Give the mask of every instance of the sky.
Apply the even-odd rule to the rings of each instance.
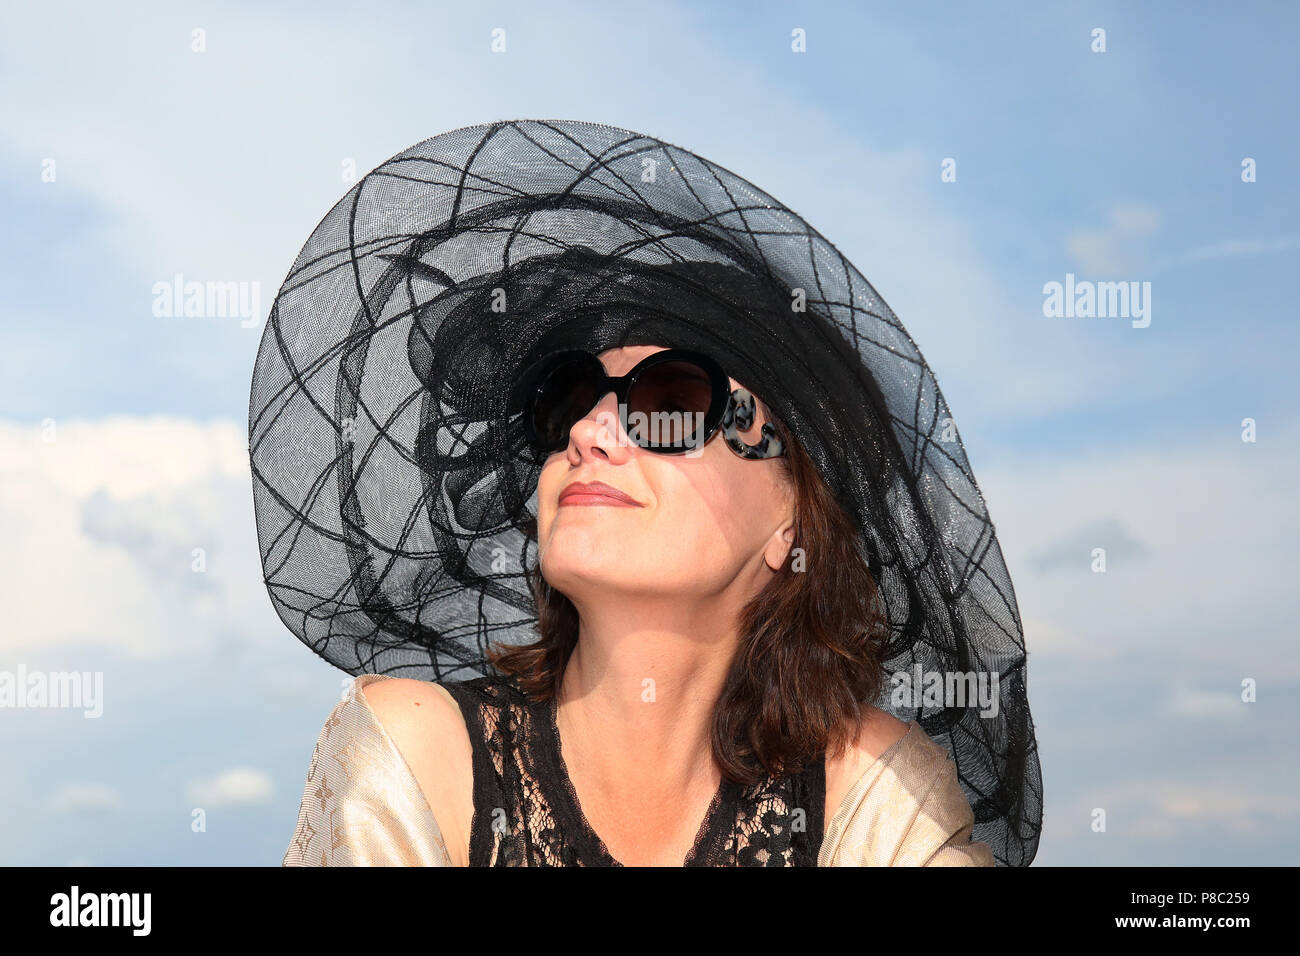
[[[808,220],[862,271],[898,315],[937,375],[995,525],[1022,615],[1046,802],[1037,865],[1300,864],[1300,783],[1293,727],[1300,718],[1295,479],[1300,449],[1295,288],[1300,249],[1300,133],[1295,104],[1300,7],[1289,3],[799,3],[656,3],[652,8],[595,3],[378,3],[328,3],[46,3],[13,6],[0,39],[0,579],[6,604],[0,670],[102,672],[102,713],[0,707],[0,865],[278,865],[291,836],[313,743],[348,677],[316,658],[280,624],[262,584],[247,456],[248,384],[268,309],[302,243],[358,175],[420,140],[454,128],[503,119],[582,119],[626,128],[684,147],[752,181]],[[1144,317],[1045,315],[1046,286],[1087,281],[1135,282],[1149,308]],[[176,278],[247,283],[250,309],[223,318],[158,315],[157,298]]]

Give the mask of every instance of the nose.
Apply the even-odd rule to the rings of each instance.
[[[571,458],[601,457],[615,463],[625,460],[630,453],[630,445],[618,416],[617,396],[611,391],[606,393],[586,415],[571,427],[567,454]]]

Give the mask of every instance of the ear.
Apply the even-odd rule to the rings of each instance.
[[[767,564],[773,571],[779,571],[784,564],[794,541],[793,518],[785,523],[772,534],[764,552],[764,557]]]

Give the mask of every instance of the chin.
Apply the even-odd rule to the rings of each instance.
[[[540,568],[542,575],[551,586],[572,599],[576,596],[639,592],[650,586],[658,588],[661,584],[654,573],[645,569],[656,566],[631,553],[625,544],[621,548],[615,535],[601,535],[597,541],[590,536],[562,532],[552,536],[550,544],[541,557]]]
[[[568,526],[562,519],[553,527],[545,550],[540,557],[541,570],[548,581],[558,588],[561,581],[576,580],[587,581],[606,578],[625,561],[627,548],[618,548],[617,536],[606,528]]]

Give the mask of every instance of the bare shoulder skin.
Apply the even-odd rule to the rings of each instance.
[[[826,769],[826,798],[825,823],[829,824],[841,802],[858,779],[879,757],[906,734],[910,725],[876,707],[868,707],[855,739],[845,752],[837,756],[828,754]]]
[[[435,683],[405,678],[393,678],[368,684],[361,689],[371,709],[403,757],[420,787],[442,833],[453,862],[456,866],[468,866],[469,830],[473,812],[472,793],[472,753],[470,740],[459,706],[444,688]]]

